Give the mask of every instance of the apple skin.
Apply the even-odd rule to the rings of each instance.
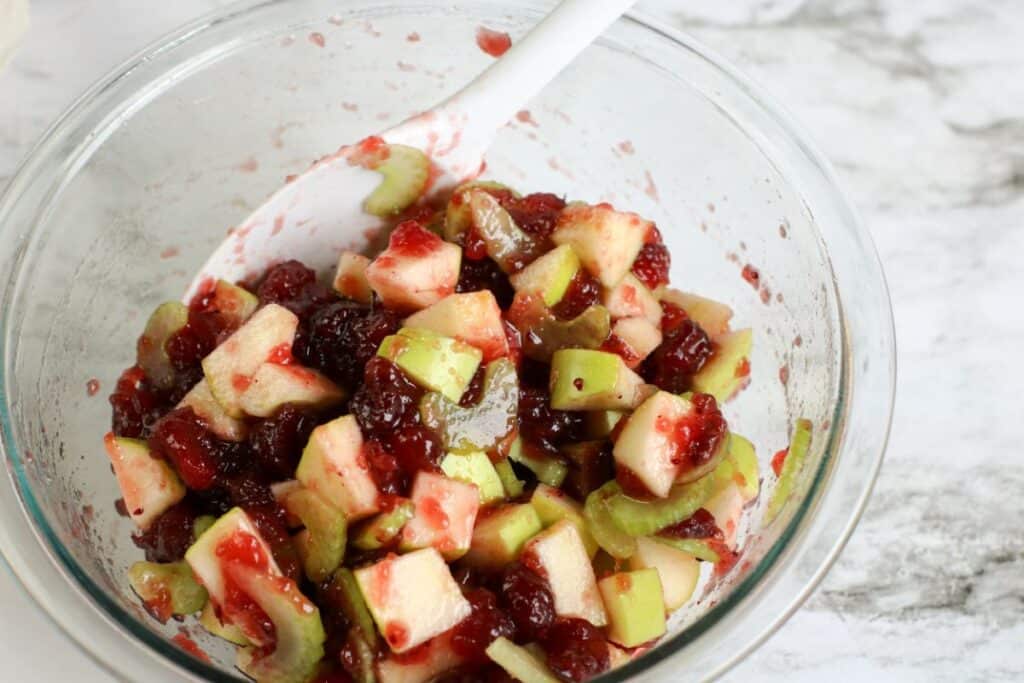
[[[120,488],[128,515],[140,529],[145,530],[165,511],[183,499],[186,494],[185,486],[177,475],[164,460],[153,457],[146,442],[140,440],[116,437],[111,432],[104,437],[104,444]]]
[[[562,349],[553,354],[551,368],[551,407],[558,410],[609,410],[632,409],[639,405],[644,398],[643,387],[645,383],[641,377],[627,367],[619,355],[607,352],[582,349]]]
[[[379,254],[365,270],[366,278],[373,290],[387,307],[397,310],[413,312],[437,303],[454,292],[459,276],[462,254],[460,246],[446,242],[414,221],[408,221],[399,225],[391,235],[388,248]]]
[[[333,282],[333,286],[336,292],[342,296],[365,305],[371,305],[373,297],[373,290],[366,276],[366,271],[371,262],[369,258],[364,255],[345,250],[341,253]]]
[[[665,608],[670,612],[679,609],[691,599],[700,578],[700,570],[699,561],[694,556],[651,538],[643,537],[637,539],[637,551],[629,560],[629,568],[635,570],[649,568],[657,570],[662,583],[664,603]]]
[[[457,403],[474,376],[483,356],[480,350],[453,338],[441,335],[429,330],[404,327],[397,334],[386,337],[381,343],[377,355],[388,359],[404,370],[410,378],[425,389],[438,392],[451,401]]]
[[[557,245],[571,245],[584,267],[606,287],[613,288],[626,276],[640,251],[653,224],[634,214],[618,212],[607,205],[590,206],[580,204],[567,206],[562,212],[550,239]]]
[[[305,448],[296,472],[296,478],[306,487],[340,510],[351,523],[380,511],[381,497],[363,452],[364,444],[361,431],[354,416],[346,415],[319,426],[314,430]]]
[[[566,244],[558,247],[541,256],[521,271],[512,275],[509,280],[517,293],[539,294],[547,307],[553,307],[562,299],[572,280],[581,267],[581,263],[570,245]]]
[[[543,526],[535,508],[529,504],[516,504],[502,507],[494,511],[476,525],[470,549],[463,561],[466,565],[489,570],[499,570],[512,563],[519,557],[527,541],[541,531]]]
[[[651,291],[631,273],[627,273],[615,287],[605,289],[603,294],[602,303],[607,308],[614,319],[639,317],[647,320],[654,326],[660,325],[662,314],[662,309],[659,301]]]
[[[662,586],[658,571],[650,568],[621,572],[602,579],[598,584],[609,618],[608,639],[624,647],[632,648],[654,640],[665,634],[667,630]]]
[[[433,305],[410,316],[404,323],[405,327],[430,330],[446,337],[451,337],[477,348],[483,353],[483,363],[509,355],[509,349],[500,308],[491,291],[485,291],[451,294]]]
[[[523,562],[530,566],[537,566],[546,577],[554,599],[554,607],[558,616],[584,619],[599,627],[607,624],[607,616],[599,594],[591,560],[575,525],[570,520],[563,520],[550,527],[529,542],[523,552]]]

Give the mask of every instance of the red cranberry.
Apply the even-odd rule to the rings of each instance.
[[[253,456],[260,467],[276,480],[283,480],[293,476],[307,442],[317,422],[312,414],[298,407],[286,405],[270,418],[258,422],[251,429],[248,440]]]
[[[150,446],[157,455],[170,461],[188,488],[200,490],[207,489],[213,486],[217,472],[218,452],[218,442],[196,416],[190,407],[175,409],[160,420],[149,440]]]
[[[647,287],[652,290],[661,285],[669,285],[669,274],[671,266],[671,257],[667,248],[663,243],[646,243],[642,248],[632,266],[632,273]]]
[[[274,504],[275,499],[268,483],[265,478],[250,470],[227,478],[222,485],[229,497],[233,506],[248,507],[257,507]]]
[[[302,580],[303,571],[298,556],[293,545],[287,524],[285,512],[281,506],[274,501],[266,504],[253,506],[246,506],[245,511],[252,520],[260,534],[270,547],[273,557],[284,575],[296,581]]]
[[[506,570],[501,588],[502,603],[515,625],[518,637],[525,640],[538,640],[544,638],[555,619],[554,599],[546,580],[542,577],[521,563],[516,563]]]
[[[109,398],[112,408],[112,430],[115,435],[132,438],[144,438],[148,436],[153,426],[165,408],[162,398],[146,378],[140,367],[136,366],[124,371],[118,381],[114,391]]]
[[[404,470],[396,457],[385,448],[382,444],[375,440],[370,440],[365,443],[363,454],[366,459],[377,485],[381,492],[387,495],[402,495],[408,490],[408,480]]]
[[[420,424],[409,424],[388,436],[387,449],[393,455],[408,478],[413,479],[418,471],[439,471],[439,463],[443,453],[443,449],[433,432]]]
[[[156,518],[148,530],[133,537],[134,544],[145,551],[147,561],[164,563],[180,561],[193,542],[193,524],[198,514],[194,506],[187,499],[173,506]]]
[[[483,380],[486,370],[486,366],[482,363],[461,396],[459,403],[461,407],[470,407],[478,404],[482,395],[483,384]]]
[[[680,431],[687,430],[689,439],[686,455],[692,467],[698,467],[705,464],[719,451],[727,434],[727,424],[713,396],[707,394],[697,393],[691,399],[694,409],[694,416],[685,424],[680,426]]]
[[[703,508],[699,508],[691,517],[676,524],[666,527],[660,531],[659,535],[683,539],[721,539],[723,535],[710,512]]]
[[[523,231],[538,237],[547,238],[551,233],[557,223],[558,216],[567,203],[562,198],[550,193],[534,193],[518,199],[512,198],[501,201],[504,207]]]
[[[564,320],[571,320],[584,312],[587,308],[600,302],[601,294],[601,285],[594,277],[584,270],[579,270],[573,278],[563,297],[552,309],[556,316]]]
[[[190,308],[186,325],[169,338],[165,347],[169,358],[176,371],[183,372],[199,366],[200,362],[228,335],[231,326],[227,318],[215,312],[205,312],[194,308]]]
[[[666,301],[662,301],[661,306],[663,315],[661,323],[662,331],[666,334],[676,329],[685,321],[689,319],[689,316],[684,309],[671,303]]]
[[[511,637],[515,631],[515,624],[508,614],[500,609],[494,594],[484,588],[474,588],[464,592],[472,608],[471,615],[454,627],[452,634],[452,650],[470,663],[486,664],[489,660],[484,650],[498,637]]]
[[[705,332],[692,319],[686,319],[665,334],[662,342],[645,362],[645,378],[650,382],[669,392],[680,393],[688,390],[692,376],[701,370],[713,351],[712,343]]]
[[[330,289],[318,282],[314,271],[297,261],[290,260],[273,267],[266,274],[257,289],[261,305],[276,303],[289,309],[301,318],[306,318],[319,306],[338,299]]]
[[[334,302],[316,311],[303,327],[304,333],[301,343],[296,344],[295,355],[304,364],[319,370],[345,386],[356,387],[363,377],[363,369],[374,356],[384,338],[395,333],[401,326],[401,319],[394,313],[381,307],[373,310],[348,302]]]
[[[557,453],[558,446],[573,440],[579,440],[582,434],[583,418],[579,412],[554,410],[550,406],[550,395],[546,389],[526,387],[520,391],[519,412],[519,420],[520,432],[525,440],[552,454]]]
[[[503,310],[511,305],[515,293],[506,275],[491,258],[484,258],[479,260],[464,259],[462,263],[459,280],[456,286],[456,292],[464,293],[487,290],[493,293],[499,305]]]
[[[423,391],[410,380],[400,368],[383,357],[375,357],[366,365],[364,383],[350,401],[349,408],[363,429],[370,434],[380,434],[385,436],[402,425],[415,423],[418,419],[418,404]]]
[[[607,644],[598,628],[583,619],[561,619],[549,629],[547,636],[542,645],[547,654],[547,663],[553,672],[567,680],[577,682],[586,681],[610,669],[610,656]]]

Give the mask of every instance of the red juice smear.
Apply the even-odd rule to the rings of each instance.
[[[87,391],[87,395],[91,397],[96,395],[100,389],[100,382],[94,378],[87,381],[86,386]]]

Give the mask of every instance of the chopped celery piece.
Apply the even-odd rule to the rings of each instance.
[[[195,519],[193,526],[193,541],[198,540],[199,537],[215,523],[217,518],[211,515],[204,515]]]
[[[486,654],[512,677],[522,683],[559,683],[559,679],[555,677],[543,662],[526,648],[517,645],[504,637],[499,637],[487,647]]]
[[[180,302],[166,302],[157,307],[147,322],[146,327],[137,344],[137,363],[142,368],[150,382],[160,389],[169,389],[174,383],[175,371],[165,347],[172,336],[188,323],[189,308]]]
[[[681,539],[665,536],[653,536],[656,541],[692,555],[700,560],[715,563],[720,562],[720,556],[706,540],[693,538]]]
[[[576,317],[568,321],[557,318],[538,295],[517,296],[508,314],[510,320],[522,334],[523,354],[534,360],[548,363],[556,351],[569,348],[597,349],[608,339],[611,329],[611,318],[606,308],[599,305],[592,305]]]
[[[510,188],[498,182],[477,180],[462,184],[455,189],[447,205],[442,236],[448,241],[454,242],[458,236],[470,228],[473,223],[473,216],[469,202],[469,196],[472,190],[506,192],[518,198],[519,194]]]
[[[382,548],[390,544],[397,539],[405,524],[413,517],[415,510],[414,504],[408,500],[402,500],[390,510],[380,513],[363,524],[351,539],[353,546],[362,550],[374,550]]]
[[[244,646],[252,645],[251,643],[240,628],[232,624],[222,621],[217,615],[217,611],[212,602],[207,602],[198,619],[199,623],[210,633],[215,636],[237,645]]]
[[[714,492],[715,478],[712,474],[692,482],[677,485],[672,488],[666,498],[649,501],[642,501],[632,498],[621,492],[609,498],[607,502],[609,514],[619,529],[632,536],[646,536],[691,517],[707,500]]]
[[[148,611],[163,624],[171,617],[192,614],[201,610],[208,601],[208,593],[195,579],[189,565],[184,562],[162,564],[150,562],[136,562],[128,570],[129,582],[133,589],[145,603]]]
[[[421,150],[404,145],[392,144],[387,146],[388,156],[372,169],[383,175],[383,180],[365,201],[364,208],[370,214],[383,217],[397,214],[411,205],[422,195],[427,186],[430,172],[430,160]]]
[[[585,501],[583,513],[590,533],[599,546],[612,556],[619,559],[628,559],[636,550],[636,542],[634,537],[626,533],[616,525],[611,515],[609,507],[610,500],[619,497],[623,497],[619,483],[611,481],[589,495]]]
[[[494,465],[505,491],[506,497],[510,499],[514,499],[523,493],[524,487],[524,482],[519,480],[514,470],[508,460],[502,460],[494,464]]]
[[[517,272],[544,252],[546,247],[543,243],[521,230],[510,215],[493,196],[482,190],[468,192],[469,205],[473,224],[485,244],[488,255],[507,273]]]
[[[765,516],[767,523],[771,523],[777,516],[792,494],[796,477],[802,468],[808,452],[811,442],[813,428],[810,420],[803,418],[796,420],[794,432],[791,441],[781,472],[769,502]]]
[[[559,487],[564,481],[568,473],[568,468],[567,464],[556,458],[534,451],[526,446],[521,438],[517,438],[511,447],[508,457],[512,461],[517,462],[532,471],[539,481],[553,487]]]
[[[321,582],[327,579],[341,563],[345,553],[347,534],[347,523],[343,513],[328,503],[316,493],[308,489],[299,489],[288,494],[283,505],[300,519],[306,529],[297,536],[299,554],[302,559],[307,577],[314,582]]]
[[[341,568],[334,573],[331,584],[330,589],[339,600],[342,611],[349,620],[359,631],[363,638],[370,647],[374,649],[378,647],[378,637],[372,616],[360,590],[354,575],[348,568]]]

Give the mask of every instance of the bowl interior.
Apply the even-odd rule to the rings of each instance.
[[[124,579],[127,567],[142,556],[129,539],[134,529],[113,508],[119,494],[100,441],[109,424],[108,396],[121,369],[133,363],[134,340],[157,303],[178,297],[203,259],[233,226],[284,180],[317,157],[429,107],[471,78],[492,60],[475,45],[474,33],[481,24],[520,36],[536,21],[538,7],[529,3],[465,2],[454,8],[422,2],[379,2],[262,4],[224,16],[100,90],[69,119],[50,154],[54,164],[8,208],[8,225],[26,232],[6,310],[7,451],[34,524],[65,570],[106,616],[181,666],[211,676],[210,669],[165,641],[183,629],[207,652],[220,675],[233,677],[233,653],[189,620],[162,627],[146,616]],[[795,177],[791,161],[759,123],[765,115],[741,88],[697,51],[635,20],[624,20],[612,29],[499,134],[485,174],[527,191],[546,190],[589,201],[608,201],[656,221],[673,253],[672,284],[728,303],[735,309],[734,326],[755,329],[751,387],[724,409],[731,428],[753,440],[760,458],[764,485],[760,501],[746,513],[743,556],[736,569],[673,618],[669,637],[650,659],[691,643],[674,667],[699,673],[711,671],[720,652],[709,631],[734,604],[757,599],[758,582],[795,528],[791,522],[809,503],[807,492],[826,479],[829,443],[836,435],[843,391],[844,345],[842,316],[815,206],[825,201]],[[771,456],[786,445],[792,420],[808,417],[816,427],[814,444],[792,500],[770,525],[762,511],[772,491]],[[748,263],[760,271],[762,286],[757,290],[740,276]],[[339,244],[360,238],[339,234]]]

